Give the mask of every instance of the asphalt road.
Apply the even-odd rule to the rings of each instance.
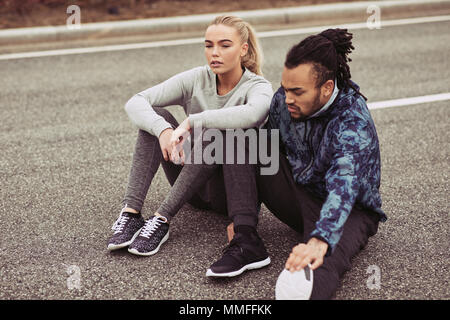
[[[270,266],[228,280],[215,280],[205,277],[206,268],[219,257],[225,244],[227,219],[211,212],[195,210],[187,204],[173,221],[170,239],[154,257],[141,258],[122,251],[110,253],[105,249],[111,226],[119,214],[121,200],[125,191],[137,131],[129,121],[123,108],[124,104],[132,95],[177,73],[205,63],[202,44],[113,52],[0,61],[0,142],[1,214],[0,235],[0,299],[273,299],[276,280],[292,247],[299,242],[299,235],[277,220],[264,208],[261,215],[259,230],[273,261]],[[382,159],[382,187],[383,208],[389,219],[370,240],[368,246],[353,260],[353,269],[346,273],[335,299],[450,299],[449,252],[449,172],[450,109],[446,101],[372,111],[380,139]],[[384,28],[379,30],[355,30],[352,75],[370,101],[376,101],[450,92],[450,21]],[[261,39],[266,59],[264,73],[276,89],[279,84],[284,57],[289,47],[306,36],[302,35]],[[153,183],[144,207],[144,216],[150,215],[167,193],[170,186],[160,170]],[[370,289],[366,282],[374,275],[373,266],[380,271],[380,287]],[[183,118],[179,108],[172,107],[178,118]]]

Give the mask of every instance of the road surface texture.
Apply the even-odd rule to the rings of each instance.
[[[0,61],[0,115],[1,177],[0,272],[0,299],[274,299],[276,280],[293,246],[299,242],[300,236],[279,221],[263,206],[258,229],[272,260],[270,266],[230,279],[210,279],[205,276],[206,269],[221,255],[221,250],[226,244],[226,218],[209,211],[199,211],[186,204],[173,221],[169,240],[156,255],[143,258],[129,254],[126,250],[110,253],[105,249],[112,225],[121,210],[120,203],[125,191],[137,132],[124,111],[124,105],[131,96],[180,72],[205,63],[202,43],[169,47]],[[381,143],[383,208],[389,219],[370,240],[367,247],[353,261],[353,269],[346,273],[335,299],[450,299],[449,252],[449,172],[450,111],[448,100],[372,111]],[[370,102],[450,92],[450,21],[381,28],[377,30],[362,29],[353,31],[355,50],[350,64],[353,78]],[[265,55],[264,73],[275,89],[279,86],[284,59],[287,49],[308,35],[292,35],[260,39]],[[144,206],[144,217],[150,216],[170,189],[161,169],[154,180]],[[180,107],[170,107],[178,119],[183,119]]]

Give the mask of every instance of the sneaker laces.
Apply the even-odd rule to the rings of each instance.
[[[121,233],[126,223],[129,219],[129,217],[124,215],[123,214],[126,207],[127,209],[127,204],[125,204],[125,205],[122,209],[117,220],[114,223],[112,227],[112,230],[115,231],[114,234]]]
[[[140,236],[147,238],[149,238],[154,232],[161,224],[162,223],[166,223],[166,220],[163,220],[166,218],[162,217],[154,216],[154,217],[148,220],[145,224],[141,231]]]
[[[223,254],[227,254],[232,255],[239,254],[243,253],[243,249],[239,243],[236,239],[232,239],[228,245],[224,248],[222,250]]]

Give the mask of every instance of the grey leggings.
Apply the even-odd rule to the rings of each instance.
[[[156,211],[171,220],[186,202],[200,209],[212,210],[224,215],[228,214],[235,225],[250,225],[256,227],[257,223],[257,214],[259,210],[259,204],[245,199],[252,193],[256,194],[256,190],[240,189],[239,177],[230,165],[210,164],[185,164],[184,166],[176,165],[169,161],[164,160],[160,147],[158,138],[143,130],[139,130],[127,189],[123,203],[136,210],[141,211],[146,196],[153,178],[161,164],[168,180],[172,187],[162,204]],[[156,112],[164,118],[175,128],[179,125],[171,113],[162,108],[155,108]],[[204,143],[193,147],[205,147]],[[227,204],[227,192],[229,196]]]
[[[223,176],[221,168],[216,166],[209,166],[205,165],[192,172],[196,169],[194,165],[186,166],[177,165],[169,161],[165,161],[162,154],[158,138],[143,130],[139,130],[135,147],[129,178],[128,185],[125,196],[122,203],[140,212],[142,208],[152,181],[161,163],[168,181],[172,187],[182,172],[184,179],[178,183],[178,188],[182,185],[187,186],[190,192],[181,192],[182,197],[171,210],[170,212],[158,209],[157,212],[166,215],[174,216],[179,209],[187,202],[199,209],[208,209],[216,211],[222,214],[226,214],[226,195]],[[156,112],[160,115],[175,128],[179,125],[171,113],[165,109],[161,108],[154,108]],[[198,177],[196,181],[191,175],[193,174]]]

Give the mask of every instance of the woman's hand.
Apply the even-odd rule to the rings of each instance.
[[[172,134],[174,130],[172,128],[168,128],[164,130],[163,130],[159,137],[159,141],[161,150],[165,161],[168,161],[172,152],[172,145],[170,141],[171,141]]]
[[[180,164],[184,165],[185,157],[183,147],[184,142],[186,141],[190,134],[190,129],[189,118],[186,118],[172,133],[170,140],[171,148],[171,152],[170,157],[173,163]]]

